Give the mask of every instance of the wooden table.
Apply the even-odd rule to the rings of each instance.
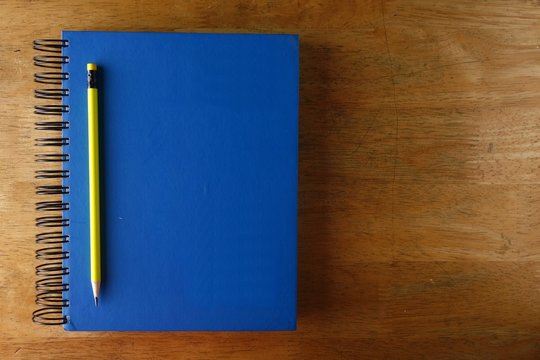
[[[32,359],[89,358],[119,359],[182,358],[191,359],[227,358],[240,359],[540,359],[540,7],[534,1],[268,1],[148,1],[105,1],[96,3],[0,1],[0,254],[0,358]],[[34,223],[35,213],[33,139],[39,135],[33,127],[32,39],[58,37],[62,29],[259,32],[289,32],[301,34],[301,58],[298,331],[285,333],[64,333],[62,329],[32,325],[30,316],[34,306]]]

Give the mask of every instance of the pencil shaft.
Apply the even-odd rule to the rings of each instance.
[[[98,284],[101,280],[100,234],[100,191],[99,176],[99,139],[98,106],[98,92],[94,81],[88,89],[88,126],[89,170],[89,204],[90,226],[90,255],[91,281]]]

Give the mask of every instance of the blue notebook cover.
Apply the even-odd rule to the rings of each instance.
[[[63,135],[71,140],[65,151],[70,157],[64,168],[70,171],[64,183],[71,190],[63,198],[71,207],[63,214],[71,221],[65,232],[70,238],[64,249],[70,253],[64,264],[71,269],[65,280],[70,286],[65,296],[70,302],[64,313],[68,319],[65,330],[171,331],[176,330],[293,330],[296,326],[298,83],[298,36],[292,35],[142,33],[64,31],[62,36],[70,45],[62,51],[70,60],[62,68],[70,77],[62,84],[70,91],[64,102],[70,108],[65,117],[71,124]],[[94,305],[89,274],[88,150],[86,63],[98,64],[98,76],[101,153],[102,280],[99,307]]]

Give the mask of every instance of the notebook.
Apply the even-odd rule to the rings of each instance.
[[[296,326],[298,89],[299,48],[297,35],[265,34],[219,34],[63,31],[61,40],[36,40],[37,89],[36,128],[45,135],[36,140],[42,151],[36,158],[44,167],[36,172],[37,193],[46,199],[38,204],[38,232],[37,309],[32,316],[37,323],[62,324],[67,331],[239,331],[294,330]],[[94,303],[90,279],[87,101],[86,63],[97,63],[99,92],[102,280],[98,307]]]

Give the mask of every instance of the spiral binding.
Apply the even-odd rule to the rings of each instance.
[[[63,217],[62,212],[69,209],[69,204],[60,199],[51,199],[50,197],[69,193],[69,187],[58,184],[40,184],[36,186],[36,195],[47,197],[45,201],[36,202],[36,211],[44,212],[43,216],[36,217],[36,226],[44,230],[37,234],[35,240],[41,247],[36,250],[36,259],[42,262],[36,267],[35,272],[38,279],[35,286],[37,293],[35,302],[40,307],[33,312],[33,321],[38,324],[49,325],[59,325],[67,323],[67,317],[63,315],[62,309],[69,306],[69,301],[62,295],[69,290],[69,284],[63,282],[63,277],[69,274],[69,270],[62,261],[69,258],[69,253],[63,249],[63,244],[69,242],[69,236],[61,230],[69,225],[69,219]],[[47,39],[40,39],[33,42],[33,49],[47,54],[34,57],[34,65],[47,70],[34,73],[34,81],[41,84],[56,85],[56,87],[41,88],[34,91],[35,98],[51,101],[57,101],[69,96],[69,89],[61,88],[62,81],[69,79],[69,73],[61,71],[63,65],[69,63],[69,57],[62,55],[62,50],[70,45],[67,40]],[[34,113],[39,117],[35,124],[35,129],[48,132],[52,135],[35,139],[35,144],[39,149],[48,148],[63,148],[69,145],[69,138],[62,136],[53,136],[54,132],[62,131],[69,128],[69,122],[64,119],[60,121],[49,121],[50,116],[57,116],[64,117],[69,111],[69,105],[48,103],[34,106]],[[35,154],[35,162],[46,164],[62,163],[69,161],[69,154],[64,151],[60,152],[46,152]],[[69,170],[43,169],[35,172],[35,178],[41,181],[59,181],[69,176]]]

